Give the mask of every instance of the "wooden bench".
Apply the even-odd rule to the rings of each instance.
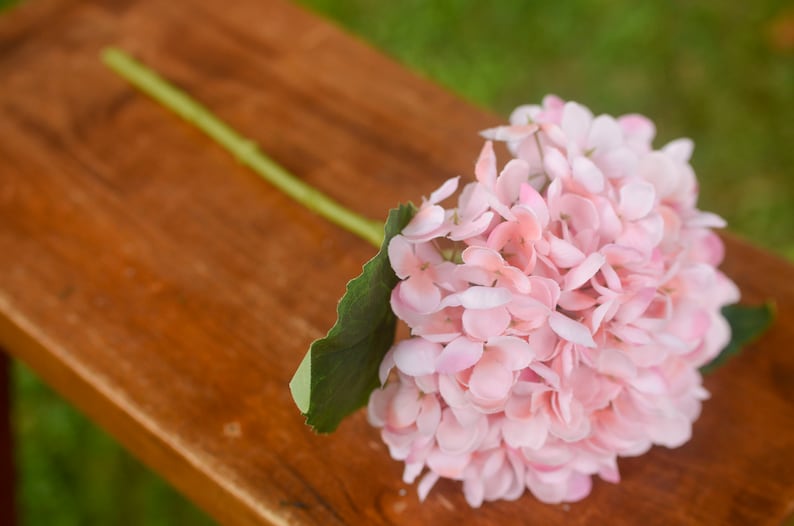
[[[286,386],[309,343],[329,329],[346,282],[374,252],[370,246],[291,202],[198,133],[117,78],[98,59],[102,46],[120,45],[198,98],[293,172],[358,212],[377,219],[399,201],[417,200],[452,174],[469,176],[481,142],[476,132],[499,121],[413,74],[325,22],[282,0],[193,1],[145,0],[94,1],[36,0],[0,19],[0,344],[220,522],[234,525],[275,524],[690,524],[781,525],[794,509],[794,267],[728,235],[728,270],[750,303],[775,298],[779,320],[763,339],[705,381],[712,394],[689,443],[677,450],[656,448],[641,458],[621,460],[622,484],[597,483],[589,499],[569,506],[546,506],[529,497],[470,510],[454,483],[440,483],[423,505],[401,480],[402,465],[392,459],[361,411],[330,436],[317,436],[305,427]]]

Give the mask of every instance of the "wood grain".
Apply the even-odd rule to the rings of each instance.
[[[621,460],[622,484],[597,483],[590,499],[570,506],[544,506],[530,496],[469,511],[455,483],[440,484],[422,506],[401,480],[401,470],[359,412],[330,437],[315,436],[305,427],[290,398],[287,383],[309,343],[331,327],[337,299],[373,249],[289,201],[196,132],[130,88],[100,65],[98,51],[107,43],[122,46],[198,98],[296,174],[358,212],[378,219],[399,200],[417,200],[451,174],[469,176],[481,142],[475,131],[494,124],[496,117],[470,106],[311,15],[281,0],[239,0],[234,2],[146,0],[86,1],[36,0],[0,20],[0,343],[223,524],[605,524],[780,524],[794,509],[794,268],[729,236],[727,270],[751,301],[775,298],[780,319],[764,338],[705,382],[713,396],[695,427],[693,440],[678,450],[655,449],[642,458]]]

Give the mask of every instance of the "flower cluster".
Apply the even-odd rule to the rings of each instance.
[[[411,338],[396,343],[384,358],[380,374],[384,386],[371,394],[368,411],[370,422],[379,428],[393,458],[405,461],[404,482],[411,483],[424,472],[417,489],[423,500],[440,476],[462,481],[465,498],[475,508],[484,501],[518,498],[527,487],[542,502],[578,501],[590,492],[592,474],[616,483],[619,479],[616,457],[640,455],[656,444],[675,448],[688,440],[703,399],[707,397],[698,368],[714,358],[730,338],[730,329],[719,309],[739,298],[735,285],[716,269],[723,257],[723,244],[710,228],[724,226],[719,216],[696,210],[697,182],[689,162],[692,141],[680,139],[653,150],[654,124],[640,115],[594,117],[585,107],[549,95],[541,104],[518,107],[511,117],[511,125],[483,131],[486,141],[475,167],[476,181],[464,186],[453,209],[439,205],[457,190],[458,178],[448,180],[424,202],[408,226],[388,244],[389,260],[400,281],[391,294],[391,308],[411,329]],[[499,172],[492,141],[504,141],[514,156]]]

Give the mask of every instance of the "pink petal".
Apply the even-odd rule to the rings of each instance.
[[[450,239],[454,241],[458,241],[478,236],[487,230],[491,223],[495,214],[489,211],[484,213],[478,218],[472,221],[461,221],[461,223],[453,228],[449,236]]]
[[[484,481],[478,476],[473,476],[464,480],[463,489],[465,499],[471,508],[478,508],[483,504],[485,490]]]
[[[528,365],[535,357],[535,352],[526,340],[513,336],[498,336],[489,339],[486,346],[486,350],[490,353],[498,356],[498,360],[510,370],[515,371],[522,369]]]
[[[495,190],[496,194],[502,203],[507,205],[511,205],[516,202],[519,196],[521,185],[527,182],[529,177],[530,166],[526,161],[518,159],[512,159],[507,163],[496,181]]]
[[[535,413],[531,401],[531,396],[527,396],[522,394],[518,394],[517,391],[531,384],[524,382],[522,383],[517,383],[510,398],[506,402],[504,410],[505,417],[511,420],[524,421],[530,419]]]
[[[634,322],[638,318],[643,315],[656,296],[656,288],[652,287],[646,287],[641,289],[628,301],[621,306],[616,315],[616,319],[621,323],[625,324]]]
[[[596,155],[606,152],[621,145],[623,140],[622,131],[618,123],[613,117],[606,115],[600,115],[593,120],[589,133],[587,144],[588,147],[593,149],[593,154]]]
[[[499,287],[472,286],[457,295],[461,305],[468,309],[489,309],[505,305],[510,302],[512,298],[512,294],[508,289]]]
[[[426,314],[435,311],[439,306],[441,299],[441,292],[434,284],[432,280],[425,272],[420,272],[399,283],[398,285],[400,298],[410,307],[420,314]]]
[[[536,416],[527,420],[520,421],[507,419],[503,422],[502,430],[505,442],[512,447],[517,448],[526,447],[533,450],[540,449],[546,441],[548,436],[548,420],[545,414],[541,413]]]
[[[556,265],[561,268],[570,268],[579,264],[585,259],[585,255],[574,245],[555,236],[549,235],[549,256]]]
[[[419,266],[419,262],[414,254],[413,245],[401,235],[396,235],[390,242],[388,246],[388,254],[390,263],[396,274],[400,279],[405,279]]]
[[[410,426],[415,424],[420,409],[419,396],[418,390],[411,387],[406,387],[404,383],[390,402],[387,417],[387,425],[393,428],[401,428]]]
[[[548,305],[534,298],[521,295],[523,296],[517,296],[513,302],[509,304],[507,308],[513,317],[524,322],[530,322],[535,327],[539,327],[544,323],[548,316],[550,309]]]
[[[428,202],[434,205],[442,201],[454,193],[457,189],[460,177],[456,176],[447,180],[436,190],[429,196]]]
[[[677,188],[680,177],[680,172],[672,160],[662,152],[653,152],[642,157],[637,168],[637,175],[653,185],[659,198],[663,199],[669,195]]]
[[[549,278],[538,276],[531,276],[529,279],[531,283],[531,296],[542,302],[550,308],[551,308],[558,302],[561,291],[557,282]]]
[[[379,367],[379,378],[381,385],[385,384],[393,367],[395,366],[394,357],[394,347],[391,347],[384,357]]]
[[[567,221],[575,231],[594,230],[598,230],[600,221],[598,212],[594,203],[590,200],[581,196],[573,194],[564,194],[559,200],[557,213],[559,214],[558,218]]]
[[[532,104],[525,104],[517,107],[512,111],[508,121],[514,125],[522,125],[533,122],[536,116],[541,110],[540,106]]]
[[[501,255],[496,251],[485,247],[471,246],[464,250],[462,254],[463,261],[468,265],[481,267],[485,269],[494,271],[499,269],[504,266],[505,262]]]
[[[436,473],[446,478],[455,479],[459,479],[463,476],[465,468],[470,464],[471,458],[470,454],[454,455],[447,454],[435,447],[428,456],[427,461],[428,467]]]
[[[687,138],[681,138],[672,141],[663,147],[662,151],[677,162],[686,163],[690,160],[694,147],[693,141]]]
[[[473,452],[476,448],[478,441],[482,439],[487,431],[487,422],[484,417],[481,417],[470,425],[465,426],[460,423],[451,409],[448,408],[443,411],[441,420],[436,433],[437,442],[440,450],[449,455],[464,455]]]
[[[493,148],[493,143],[490,141],[486,141],[482,149],[475,166],[475,173],[476,179],[488,189],[493,189],[496,181],[497,171],[496,157]]]
[[[544,169],[552,179],[559,179],[568,178],[571,173],[570,165],[565,157],[558,149],[552,148],[546,148],[544,151]]]
[[[430,395],[422,396],[421,403],[421,410],[416,422],[417,428],[421,434],[428,436],[432,436],[436,430],[441,418],[441,406],[437,397]]]
[[[403,229],[402,234],[409,237],[421,237],[430,234],[441,226],[445,219],[445,211],[441,206],[434,205],[430,206],[422,206],[406,227]]]
[[[560,376],[553,370],[549,367],[537,361],[529,364],[529,368],[541,378],[550,386],[557,390],[560,386]]]
[[[488,309],[468,309],[464,311],[462,318],[463,328],[467,334],[476,339],[485,341],[495,336],[503,334],[511,322],[511,318],[510,314],[506,308],[502,306]]]
[[[726,225],[726,221],[721,217],[716,214],[709,212],[696,211],[693,216],[686,218],[686,226],[691,228],[695,227],[706,228],[724,228]]]
[[[576,157],[572,164],[572,169],[573,179],[580,183],[589,193],[601,193],[604,189],[604,176],[600,169],[589,159],[585,157]]]
[[[669,418],[660,417],[645,425],[647,430],[653,443],[663,445],[669,448],[675,448],[680,446],[687,442],[691,437],[691,422],[684,416],[677,415]]]
[[[568,491],[565,500],[568,502],[576,502],[582,500],[590,494],[592,487],[592,480],[590,475],[575,472],[571,474],[568,485]]]
[[[620,190],[620,203],[618,208],[619,212],[624,219],[632,221],[640,219],[646,216],[653,208],[655,201],[656,193],[654,187],[650,183],[642,181],[627,183]]]
[[[464,336],[462,336],[447,344],[437,359],[435,364],[437,372],[444,374],[450,374],[458,372],[468,368],[475,364],[481,358],[483,351],[483,343],[474,341]]]
[[[438,474],[430,470],[422,479],[417,487],[417,491],[420,502],[424,502],[427,496],[432,488],[438,480],[440,478]]]
[[[636,376],[637,368],[628,356],[624,353],[615,349],[603,349],[598,357],[597,364],[598,371],[603,374],[621,378],[629,379]]]
[[[523,184],[520,189],[519,202],[521,205],[526,206],[532,210],[544,228],[548,223],[550,218],[548,208],[545,200],[535,188],[528,184]]]
[[[405,468],[403,474],[403,481],[407,484],[412,484],[424,468],[425,466],[424,462],[409,462],[406,460]]]
[[[441,374],[438,378],[439,393],[446,404],[451,407],[459,407],[468,406],[470,403],[461,385],[456,379],[445,374]]]
[[[520,205],[512,208],[512,212],[515,216],[518,222],[518,232],[521,243],[538,240],[542,237],[543,227],[532,209]]]
[[[478,134],[483,138],[495,141],[519,141],[537,132],[539,128],[537,124],[527,124],[523,125],[499,126],[483,130]]]
[[[400,371],[411,376],[421,376],[435,373],[435,362],[444,347],[437,343],[433,343],[419,337],[416,337],[398,342],[393,348],[394,352],[393,358],[396,365]]]
[[[565,340],[577,344],[592,348],[596,347],[595,343],[589,330],[585,325],[570,318],[555,310],[549,317],[549,325],[556,334]]]
[[[534,470],[528,470],[527,475],[527,486],[531,493],[540,501],[547,504],[557,504],[563,501],[567,493],[567,485],[560,483],[550,483],[540,480],[537,474]]]
[[[565,276],[563,290],[571,290],[579,288],[592,278],[605,262],[605,257],[599,253],[592,253],[581,263],[569,271]]]
[[[540,328],[533,332],[530,337],[529,342],[536,356],[536,360],[544,361],[552,358],[555,354],[559,340],[558,336],[547,324],[543,324]]]
[[[591,325],[593,333],[597,332],[605,319],[612,309],[616,310],[618,305],[616,301],[610,300],[603,303],[594,309],[591,319]]]
[[[459,199],[458,214],[461,218],[467,218],[469,219],[478,217],[488,209],[487,197],[489,192],[483,185],[476,183],[470,183],[465,186],[461,192]]]
[[[469,387],[471,394],[480,399],[485,400],[503,400],[509,393],[514,379],[513,373],[502,364],[497,361],[482,361],[474,366],[469,382]]]
[[[628,114],[618,118],[618,122],[623,131],[624,135],[629,143],[642,149],[648,149],[656,133],[655,125],[647,118],[638,114]]]
[[[585,140],[589,131],[593,118],[592,113],[585,107],[575,102],[567,102],[564,107],[562,115],[561,126],[568,139],[573,141],[580,146],[584,146]]]
[[[368,420],[371,425],[375,427],[385,427],[388,414],[388,409],[392,399],[399,389],[399,383],[391,383],[383,388],[377,388],[371,394],[368,403]]]
[[[597,216],[599,221],[597,229],[603,243],[609,243],[615,240],[621,233],[623,227],[622,222],[618,216],[614,208],[611,200],[602,198],[594,200],[594,206],[597,211]]]
[[[559,306],[565,310],[574,311],[579,311],[592,308],[596,303],[596,299],[592,295],[577,291],[563,291],[560,296],[559,301]]]

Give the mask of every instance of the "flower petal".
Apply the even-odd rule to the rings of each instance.
[[[483,343],[474,341],[462,335],[446,345],[441,353],[437,358],[435,366],[438,373],[445,374],[450,374],[459,372],[472,366],[479,360],[483,352]]]
[[[483,400],[502,400],[509,394],[514,378],[513,373],[501,363],[495,360],[483,361],[474,366],[469,382],[470,393],[476,397]]]
[[[496,355],[498,360],[506,366],[509,370],[516,371],[524,368],[534,359],[535,353],[533,349],[527,341],[521,338],[513,336],[497,336],[489,339],[486,345],[486,350],[491,354]]]
[[[488,189],[493,189],[497,178],[497,166],[495,153],[493,149],[493,145],[491,141],[486,141],[482,149],[475,166],[475,173],[476,179]]]
[[[443,224],[445,219],[445,211],[441,206],[435,205],[430,206],[422,206],[406,227],[402,230],[402,234],[407,237],[423,237],[433,232]]]
[[[400,371],[411,376],[421,376],[435,373],[435,362],[444,347],[437,343],[433,343],[420,337],[415,337],[398,342],[393,349],[393,356],[394,362]]]
[[[605,262],[605,257],[599,253],[592,253],[581,263],[569,271],[565,276],[563,290],[571,290],[579,288],[594,276]]]
[[[398,283],[400,297],[406,304],[420,314],[426,314],[435,311],[439,306],[441,299],[441,293],[430,278],[424,271],[410,277],[406,280]]]
[[[653,208],[655,201],[656,193],[652,184],[644,181],[638,181],[629,183],[620,188],[619,212],[624,219],[632,221],[640,219],[646,216]]]
[[[604,176],[600,169],[588,158],[579,156],[574,159],[572,165],[572,169],[573,179],[582,185],[589,193],[594,194],[604,191]]]
[[[462,306],[468,309],[489,309],[505,305],[512,299],[512,294],[508,289],[500,287],[472,286],[457,295]]]
[[[585,107],[575,102],[567,102],[564,107],[562,115],[561,126],[568,138],[580,146],[584,146],[593,118],[592,113]]]
[[[457,189],[459,183],[460,175],[447,180],[436,190],[430,195],[428,202],[434,205],[442,201],[454,193]]]
[[[521,448],[525,447],[533,450],[540,449],[546,441],[548,436],[548,419],[544,413],[540,413],[533,417],[522,421],[506,419],[503,424],[502,429],[505,442],[512,447],[517,448]]]
[[[586,347],[595,348],[596,346],[589,329],[585,325],[570,318],[559,312],[555,311],[549,317],[549,325],[556,334],[565,340],[577,344],[582,345]]]
[[[464,311],[462,318],[463,328],[467,334],[476,339],[484,341],[495,336],[502,335],[511,322],[511,317],[509,311],[503,306],[487,309],[468,309]]]

